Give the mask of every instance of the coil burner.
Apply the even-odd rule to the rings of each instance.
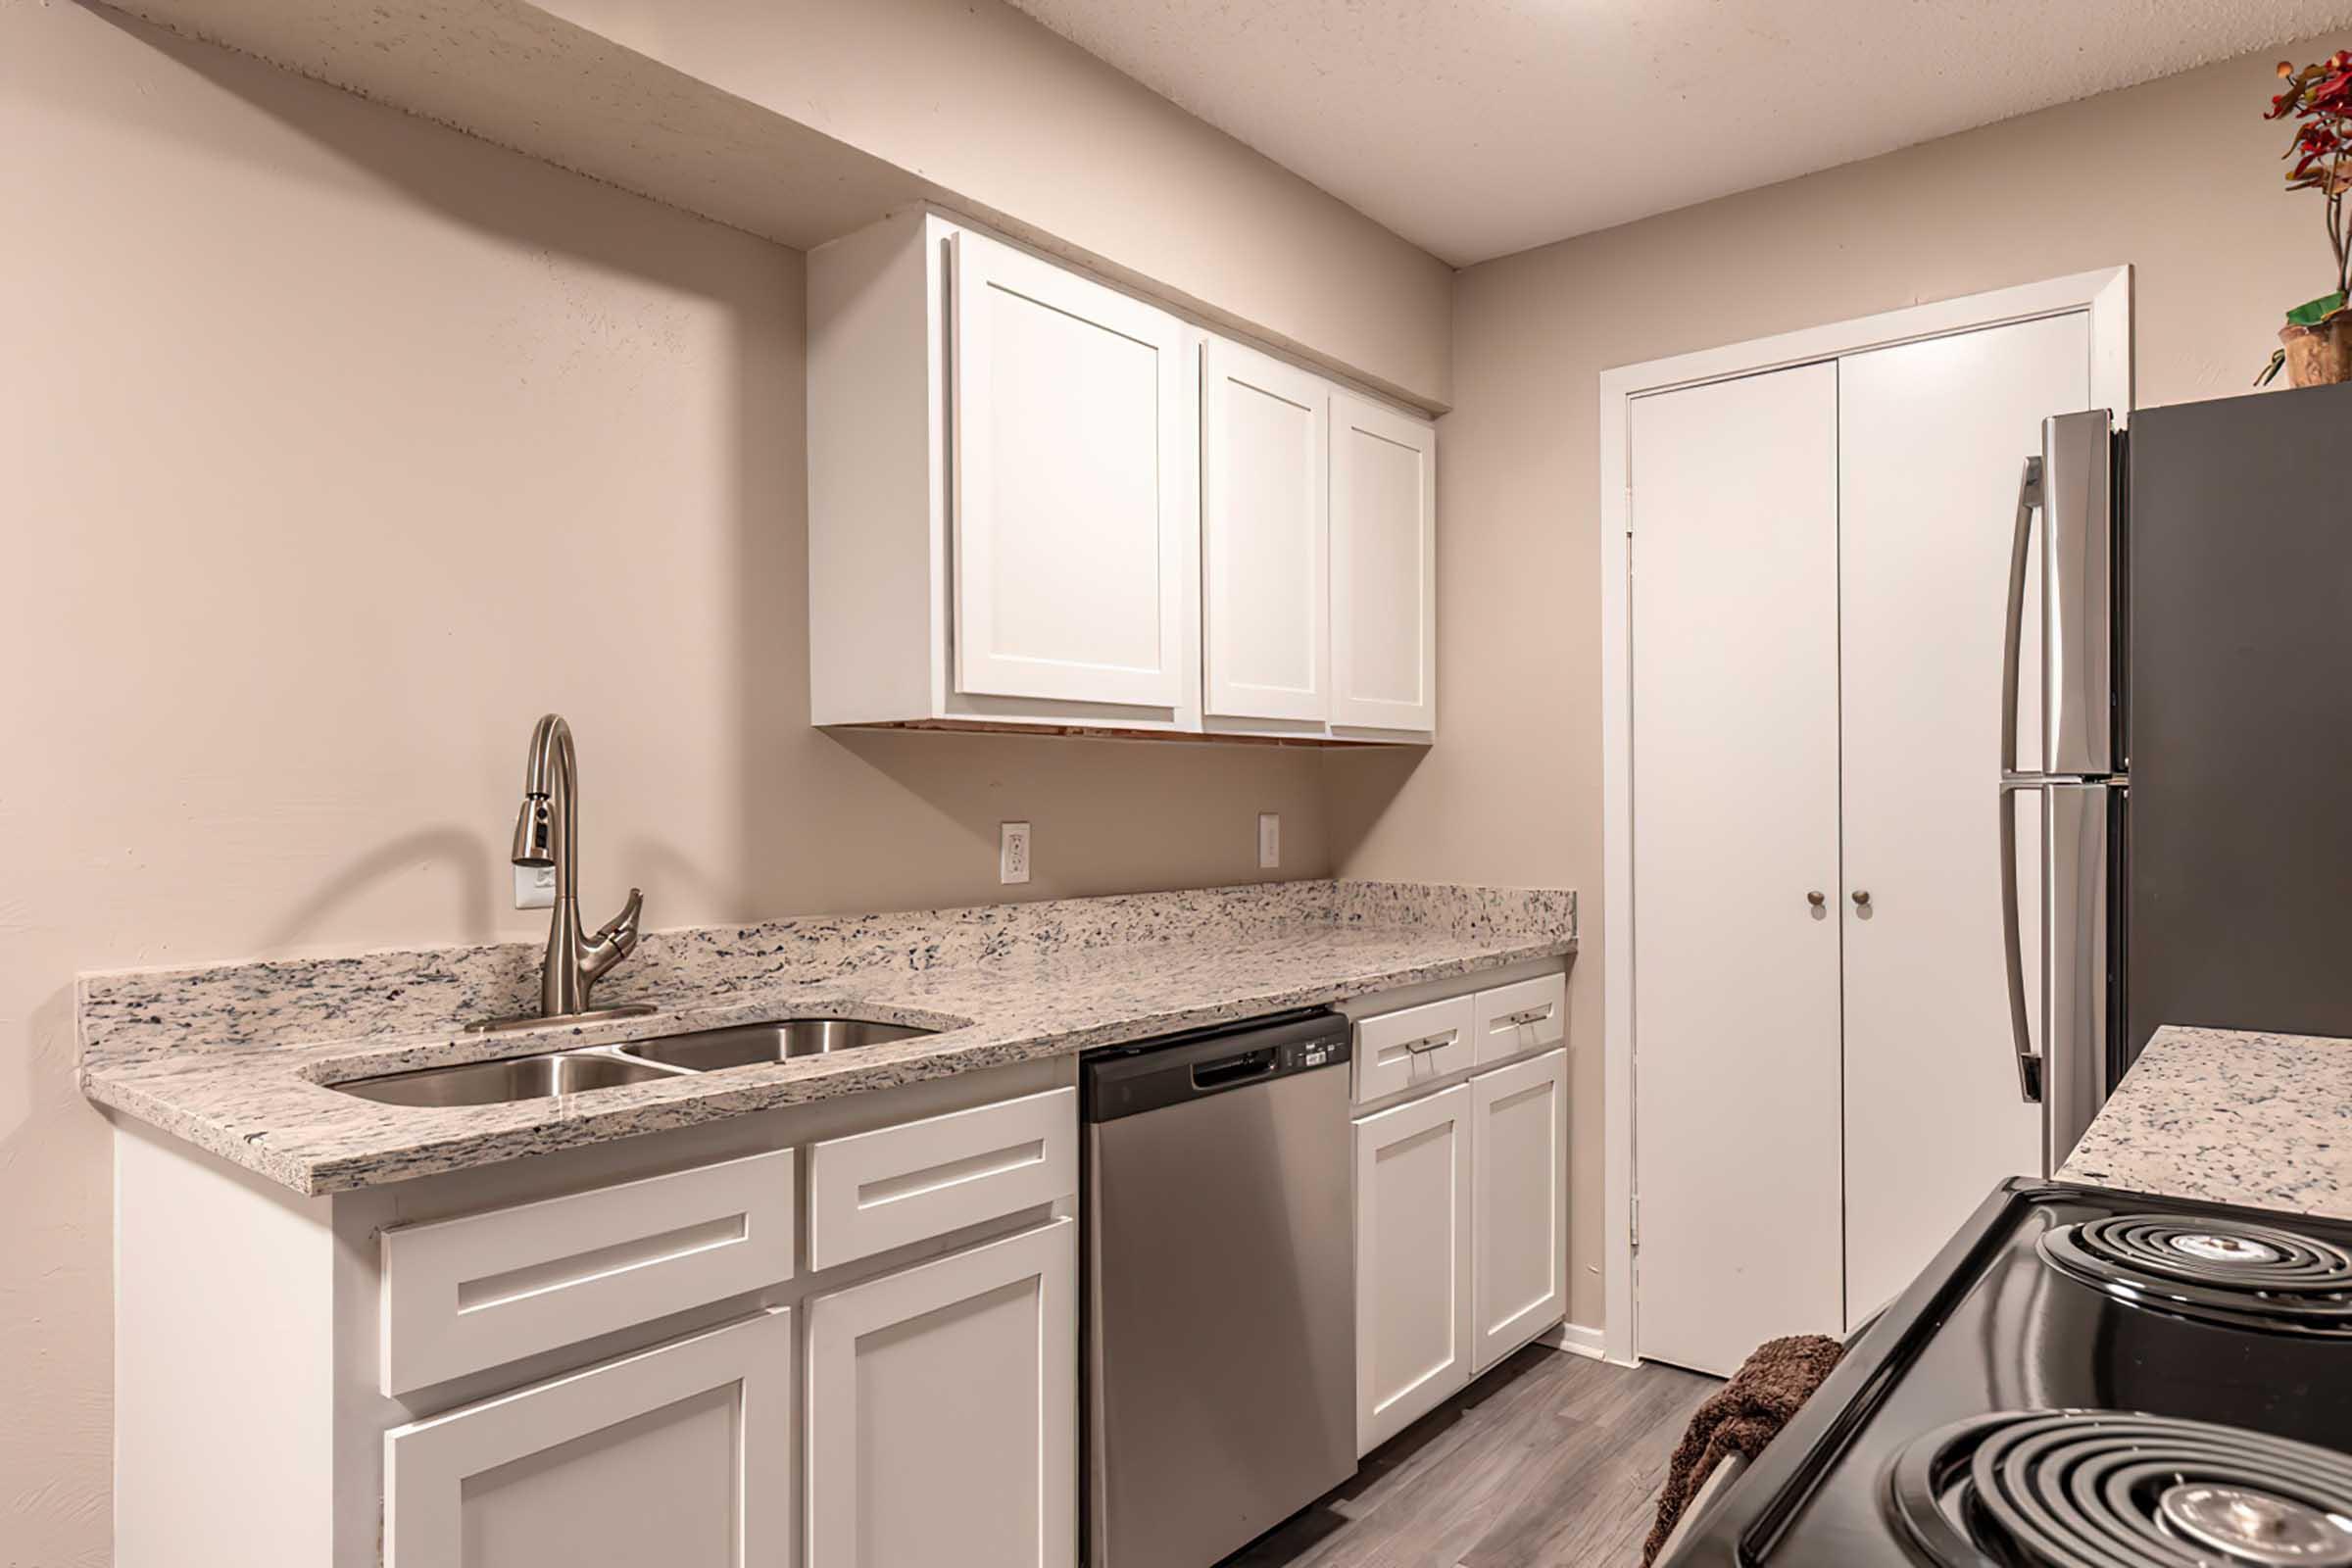
[[[2055,1228],[2038,1239],[2039,1253],[2054,1267],[2124,1301],[2194,1319],[2278,1332],[2352,1337],[2352,1250],[2285,1229],[2224,1218],[2138,1213],[2118,1215]]]
[[[1942,1568],[2352,1568],[2352,1457],[2298,1442],[2214,1423],[2106,1411],[2025,1411],[1977,1418],[1919,1438],[1898,1454],[1888,1480],[1890,1509],[1915,1545]]]

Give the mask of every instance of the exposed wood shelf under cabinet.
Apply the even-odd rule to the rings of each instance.
[[[947,720],[908,720],[835,724],[822,727],[842,729],[900,730],[956,733],[1013,734],[1205,745],[1247,745],[1353,749],[1369,743],[1364,737],[1268,732],[1144,730],[1090,725]]]

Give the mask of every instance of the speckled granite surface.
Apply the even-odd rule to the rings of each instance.
[[[2178,1027],[2159,1028],[2060,1172],[2060,1179],[2137,1192],[2352,1219],[2352,1040]]]
[[[599,1004],[649,1000],[660,1012],[597,1026],[479,1038],[457,1033],[465,1020],[530,1010],[542,950],[536,943],[87,975],[78,984],[82,1088],[88,1097],[308,1194],[351,1190],[768,1108],[1368,993],[1574,951],[1577,910],[1573,892],[1351,881],[1304,882],[891,914],[812,917],[653,933],[596,993]],[[327,1083],[390,1071],[815,1013],[933,1026],[943,1033],[849,1053],[496,1106],[430,1108],[383,1105],[333,1091]]]

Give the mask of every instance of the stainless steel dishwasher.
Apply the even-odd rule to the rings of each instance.
[[[1207,1568],[1354,1473],[1354,1277],[1347,1019],[1319,1009],[1217,1027],[1093,1054],[1083,1064],[1085,1264],[1086,1541],[1092,1568]]]

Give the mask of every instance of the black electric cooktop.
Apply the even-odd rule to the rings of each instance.
[[[2352,1224],[2018,1179],[1998,1189],[1912,1287],[1857,1341],[1836,1372],[1670,1560],[1676,1568],[1798,1568],[1873,1564],[1971,1568],[2352,1568]]]

